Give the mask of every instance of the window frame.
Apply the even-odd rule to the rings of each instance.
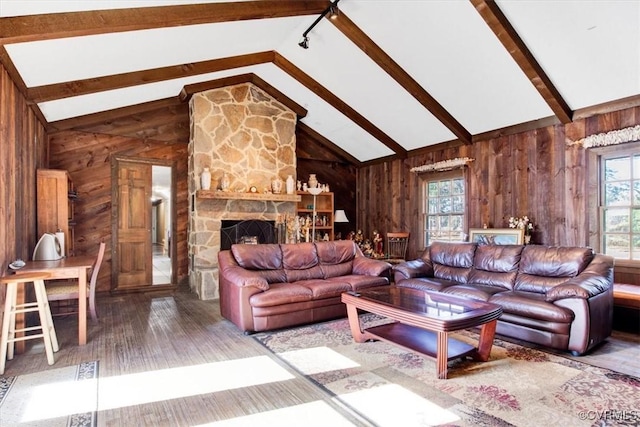
[[[587,226],[590,231],[588,244],[592,247],[599,253],[604,253],[604,233],[603,229],[604,221],[604,182],[603,177],[605,160],[620,157],[632,157],[636,155],[640,155],[640,140],[621,144],[602,147],[596,147],[588,149],[588,180],[587,184],[588,188],[588,194],[595,195],[594,197],[589,197],[588,206],[588,211]],[[640,267],[640,259],[635,260],[624,258],[614,258],[617,266],[621,266]],[[632,201],[630,207],[634,206]],[[629,235],[632,236],[630,228]],[[632,182],[631,178],[628,182]]]
[[[420,244],[423,250],[427,247],[428,219],[428,186],[429,182],[445,180],[452,180],[456,178],[461,178],[464,184],[462,229],[461,232],[461,242],[466,241],[466,235],[468,232],[469,210],[469,179],[468,168],[467,166],[445,171],[433,171],[420,174],[419,193],[420,207],[419,213],[420,217],[419,221],[420,231]]]

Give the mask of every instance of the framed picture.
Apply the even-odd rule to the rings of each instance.
[[[492,229],[469,229],[469,241],[480,244],[491,245],[522,245],[524,242],[524,229],[504,228],[494,228]]]

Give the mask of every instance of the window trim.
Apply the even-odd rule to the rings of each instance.
[[[603,201],[602,175],[603,161],[608,158],[630,156],[636,155],[640,153],[640,140],[636,141],[631,141],[623,144],[600,147],[587,148],[587,191],[588,197],[587,204],[588,208],[586,221],[587,219],[588,240],[587,244],[599,253],[603,253],[603,235],[602,231],[603,209],[602,205]],[[632,260],[628,259],[614,258],[616,265],[634,267],[640,267],[640,260]]]
[[[420,212],[419,210],[420,243],[422,250],[426,249],[426,233],[427,227],[426,223],[428,215],[422,210],[426,208],[426,201],[424,197],[426,193],[427,182],[445,179],[449,179],[461,177],[464,183],[465,188],[464,195],[464,210],[462,224],[462,233],[463,237],[468,234],[470,190],[469,181],[469,169],[466,165],[459,168],[443,171],[434,171],[424,172],[419,174],[419,188]]]

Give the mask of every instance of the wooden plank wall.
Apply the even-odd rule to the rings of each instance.
[[[1,64],[0,66],[0,268],[3,273],[10,262],[18,258],[26,260],[30,259],[37,240],[36,231],[36,176],[35,169],[42,164],[46,154],[45,133],[44,128]],[[0,292],[0,317],[4,310],[4,292]]]
[[[36,172],[36,168],[43,164],[46,155],[45,130],[1,64],[0,67],[0,266],[3,272],[9,263],[17,258],[29,260],[37,240],[36,231]]]
[[[341,233],[343,240],[349,231],[356,229],[356,180],[357,168],[338,155],[330,151],[302,128],[298,127],[296,133],[296,159],[297,179],[305,183],[311,173],[315,173],[320,183],[329,183],[331,192],[334,192],[334,208],[344,210],[350,223],[335,223],[334,228],[336,233]]]
[[[188,282],[188,260],[187,237],[188,212],[187,169],[188,162],[187,141],[177,142],[165,142],[124,136],[85,132],[71,130],[54,133],[49,136],[50,158],[49,168],[68,170],[78,192],[79,199],[76,203],[75,247],[77,255],[92,255],[97,253],[98,242],[103,241],[107,244],[103,265],[100,271],[97,291],[109,291],[111,286],[111,155],[116,154],[125,156],[151,158],[171,161],[175,162],[178,181],[176,198],[177,228],[174,232],[177,246],[177,272],[179,284]],[[117,120],[111,125],[117,130]]]
[[[567,125],[550,126],[517,134],[477,141],[470,145],[446,144],[416,153],[407,159],[390,161],[361,168],[357,177],[357,221],[367,237],[375,228],[379,231],[407,230],[417,237],[410,240],[409,257],[417,257],[423,249],[419,245],[419,176],[409,171],[412,167],[459,157],[469,157],[476,160],[469,165],[470,178],[469,227],[506,227],[509,216],[529,215],[537,225],[533,242],[552,245],[589,245],[591,236],[598,230],[589,225],[587,210],[587,158],[585,149],[566,143],[591,135],[640,124],[640,107],[635,107],[575,121]]]

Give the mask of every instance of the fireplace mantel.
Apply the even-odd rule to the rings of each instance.
[[[298,202],[301,200],[301,196],[294,194],[284,194],[262,193],[231,192],[212,190],[198,190],[196,193],[196,197],[200,199],[215,199],[238,200],[266,201],[289,202]]]

